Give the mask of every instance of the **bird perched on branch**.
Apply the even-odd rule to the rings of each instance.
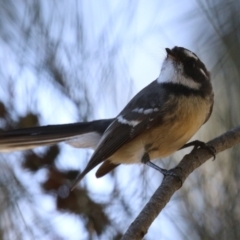
[[[73,189],[77,184],[88,172],[101,163],[101,165],[96,173],[96,177],[101,177],[109,172],[121,164],[142,163],[146,164],[158,170],[165,175],[171,175],[171,171],[163,169],[152,163],[154,159],[167,156],[182,148],[190,146],[199,146],[206,147],[205,143],[199,141],[187,142],[209,118],[211,114],[213,105],[213,92],[210,80],[210,75],[203,63],[196,54],[187,49],[180,47],[175,47],[171,49],[166,48],[167,55],[163,63],[159,77],[135,95],[121,112],[115,118],[61,125],[52,125],[46,126],[12,130],[0,133],[0,151],[4,152],[29,149],[39,146],[47,146],[63,142],[79,148],[91,148],[95,150],[86,167],[77,178],[71,189]]]

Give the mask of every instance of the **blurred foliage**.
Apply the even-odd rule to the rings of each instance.
[[[24,160],[22,164],[22,167],[29,170],[33,172],[35,172],[40,169],[44,167],[50,167],[54,165],[54,161],[55,161],[60,152],[60,151],[58,146],[51,146],[53,147],[49,147],[42,155],[34,153],[36,152],[31,151],[27,151],[25,155]]]
[[[109,44],[108,27],[109,23],[105,23],[105,33],[93,38],[94,32],[89,31],[95,22],[89,22],[91,15],[83,12],[83,10],[88,11],[92,6],[77,1],[70,4],[66,1],[59,4],[55,1],[47,3],[36,1],[17,2],[13,1],[0,1],[0,46],[2,50],[0,54],[1,63],[0,74],[0,129],[5,130],[15,128],[22,128],[39,125],[43,119],[52,116],[54,120],[62,117],[76,121],[85,121],[93,117],[93,101],[100,102],[103,97],[100,93],[104,88],[106,93],[112,92],[116,96],[121,95],[126,97],[130,93],[131,83],[127,68],[122,61],[115,44]],[[73,219],[77,216],[79,221],[74,223],[77,227],[84,226],[85,230],[77,231],[78,235],[77,239],[92,239],[100,235],[108,238],[119,239],[121,235],[121,228],[117,225],[118,217],[115,222],[107,212],[107,208],[115,202],[111,198],[93,197],[87,186],[80,187],[71,192],[67,192],[66,187],[79,174],[79,170],[69,170],[69,166],[62,166],[60,159],[65,152],[59,145],[34,151],[26,151],[21,153],[1,154],[0,159],[0,168],[3,173],[0,182],[1,188],[0,229],[0,239],[76,239],[75,233],[68,233],[63,236],[56,225],[58,217],[71,214]],[[51,197],[56,213],[49,215],[44,204],[49,205],[44,196]],[[121,93],[114,87],[117,82],[130,87]],[[67,216],[62,222],[61,227],[70,225]],[[76,159],[85,158],[84,154],[76,155]],[[122,199],[119,195],[115,205]],[[44,180],[37,181],[37,176]],[[116,71],[121,72],[117,77]],[[94,100],[93,95],[98,96]],[[67,8],[69,13],[65,14]],[[42,200],[38,200],[40,195]],[[33,210],[38,207],[38,211]]]
[[[19,118],[17,123],[16,126],[13,127],[17,128],[25,128],[29,126],[34,126],[38,125],[38,118],[35,114],[31,113],[29,113],[23,117],[21,117]]]
[[[207,163],[198,170],[186,183],[185,188],[180,191],[182,208],[181,209],[180,220],[184,219],[186,229],[183,232],[187,239],[240,239],[240,233],[239,225],[240,221],[240,206],[239,202],[240,192],[240,171],[239,164],[240,148],[237,146],[232,149],[220,154],[213,163]],[[202,52],[208,52],[209,64],[212,67],[211,72],[215,95],[215,102],[213,114],[209,123],[207,123],[209,131],[202,133],[209,139],[239,125],[240,121],[240,67],[240,21],[238,9],[240,9],[240,1],[218,1],[198,0],[199,7],[204,14],[205,18],[202,23],[203,28],[199,28],[199,41],[202,42],[201,47]],[[186,237],[190,234],[191,237]]]
[[[9,129],[36,126],[52,120],[57,121],[61,118],[73,121],[91,120],[105,102],[108,112],[111,107],[115,112],[119,101],[126,103],[131,92],[131,78],[123,57],[122,44],[130,41],[128,37],[130,30],[139,27],[133,20],[142,3],[120,3],[111,14],[107,22],[101,22],[101,16],[108,12],[98,12],[97,3],[80,1],[70,2],[64,1],[60,4],[56,2],[1,0],[0,5],[0,54],[1,65],[0,72],[0,129]],[[101,194],[96,193],[98,186],[88,178],[82,182],[80,186],[70,193],[65,188],[79,174],[78,167],[69,165],[70,160],[80,162],[81,170],[85,164],[83,159],[89,157],[88,153],[79,151],[73,156],[69,150],[60,145],[38,150],[0,155],[0,239],[120,239],[125,230],[141,209],[161,180],[159,174],[138,166],[134,168],[122,166],[110,175],[104,186],[107,190]],[[192,174],[183,187],[165,209],[163,215],[157,218],[145,239],[166,239],[174,235],[174,239],[240,239],[239,223],[240,219],[239,190],[240,174],[238,162],[240,152],[237,146],[232,150],[219,155],[215,161],[207,163]],[[198,137],[207,140],[239,124],[240,120],[240,65],[239,30],[240,20],[238,12],[240,5],[240,1],[218,1],[198,0],[194,10],[187,13],[179,20],[173,13],[169,14],[175,22],[193,24],[193,28],[180,28],[182,32],[190,31],[196,52],[206,63],[211,72],[215,95],[215,104],[213,114],[205,129],[199,133]],[[164,34],[164,29],[156,23],[161,8],[164,13],[166,6],[160,1],[149,19],[148,32],[142,34],[141,40],[152,34],[157,39],[156,31]],[[69,224],[69,215],[74,219],[78,219],[76,225],[78,237],[70,230],[66,237],[61,230]],[[54,206],[50,211],[47,206],[49,197]],[[167,160],[166,167],[174,166],[175,162]],[[60,224],[56,224],[61,216],[65,217]],[[132,43],[134,46],[136,36],[132,35]],[[169,0],[166,5],[176,5]],[[175,46],[180,43],[173,39]],[[94,19],[95,13],[100,15]],[[130,55],[134,53],[128,48]],[[105,94],[107,101],[103,102]]]

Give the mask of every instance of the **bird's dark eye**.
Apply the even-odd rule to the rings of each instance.
[[[196,65],[196,61],[193,59],[188,59],[187,62],[188,67],[195,68]]]

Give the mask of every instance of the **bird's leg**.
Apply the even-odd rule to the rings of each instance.
[[[192,146],[194,146],[193,150],[194,150],[200,147],[205,149],[209,151],[209,152],[213,157],[215,160],[216,156],[216,151],[214,147],[208,145],[204,142],[197,140],[190,142],[181,147],[179,150],[182,149]]]
[[[178,176],[174,170],[175,169],[169,169],[171,170],[164,169],[158,166],[150,161],[150,158],[148,153],[145,153],[142,158],[141,161],[144,164],[149,165],[147,166],[151,167],[156,170],[163,174],[165,176],[170,176],[177,177],[178,179],[181,183],[182,186],[182,181],[180,177]]]

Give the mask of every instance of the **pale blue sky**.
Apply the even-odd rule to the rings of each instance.
[[[199,49],[204,39],[199,39],[195,27],[199,21],[203,21],[204,17],[195,1],[156,0],[152,1],[133,1],[131,7],[128,1],[117,0],[113,1],[105,1],[86,0],[78,4],[79,12],[82,16],[85,37],[87,41],[85,49],[74,49],[76,42],[74,28],[72,27],[76,5],[64,0],[57,8],[57,14],[64,15],[64,29],[60,29],[61,23],[55,22],[51,27],[51,34],[57,38],[60,31],[63,31],[62,43],[68,45],[70,51],[85,51],[89,58],[84,62],[79,62],[78,57],[69,64],[67,56],[61,47],[59,52],[63,65],[75,70],[81,79],[85,79],[93,107],[92,118],[106,118],[115,116],[125,105],[135,93],[158,77],[162,61],[166,55],[165,48],[171,48],[176,45],[185,47],[197,53],[202,59],[207,61],[207,54]],[[64,98],[59,99],[49,83],[44,80],[44,76],[39,77],[31,68],[23,68],[16,63],[13,49],[5,48],[0,54],[0,59],[4,59],[6,71],[11,73],[16,85],[13,93],[17,96],[15,106],[22,115],[29,109],[35,108],[42,113],[41,124],[53,124],[74,122],[78,120],[75,107],[68,99]],[[63,215],[55,212],[51,197],[44,197],[45,201],[43,205],[47,216],[56,216],[55,223],[61,233],[69,240],[86,239],[78,237],[80,232],[84,233],[84,226],[75,217]],[[169,212],[175,209],[174,202],[170,202],[163,212],[150,228],[146,238],[153,240],[158,239],[181,239],[176,228],[167,216]],[[117,70],[117,78],[105,84],[99,81],[98,63],[105,60],[95,54],[101,47],[98,40],[103,41],[102,49],[103,53],[108,47],[118,46],[114,53],[120,67]],[[86,165],[86,161],[79,162],[80,157],[85,159],[86,151],[74,149],[63,145],[64,150],[59,160],[59,166],[69,166],[82,169]],[[86,178],[86,182],[94,194],[107,195],[113,187],[109,181],[109,176],[101,179],[96,179],[94,169]],[[142,171],[142,166],[138,168],[134,167],[123,167],[117,172],[123,191],[135,192],[136,184],[129,184],[134,174]],[[45,6],[46,21],[55,16],[51,10],[57,6],[47,1],[43,2]],[[153,175],[159,182],[153,182],[149,191],[153,192],[158,185],[161,180],[157,173],[150,170],[148,174],[150,179]],[[29,62],[36,57],[33,53],[28,52]],[[37,177],[41,182],[45,172],[41,171]],[[4,97],[5,89],[0,87],[0,95]],[[33,185],[34,191],[42,192]],[[136,206],[137,211],[143,207],[139,207],[137,201]],[[26,176],[26,183],[32,176]],[[34,97],[28,93],[35,91]],[[42,197],[37,203],[42,205]],[[25,104],[17,99],[24,99]],[[117,90],[112,94],[115,85]],[[76,93],[80,86],[76,85]],[[40,46],[42,39],[38,38]],[[66,164],[66,158],[70,160]],[[128,219],[129,223],[134,219]],[[161,232],[161,236],[155,235]],[[92,74],[91,79],[88,74]],[[131,84],[128,79],[132,80]]]

